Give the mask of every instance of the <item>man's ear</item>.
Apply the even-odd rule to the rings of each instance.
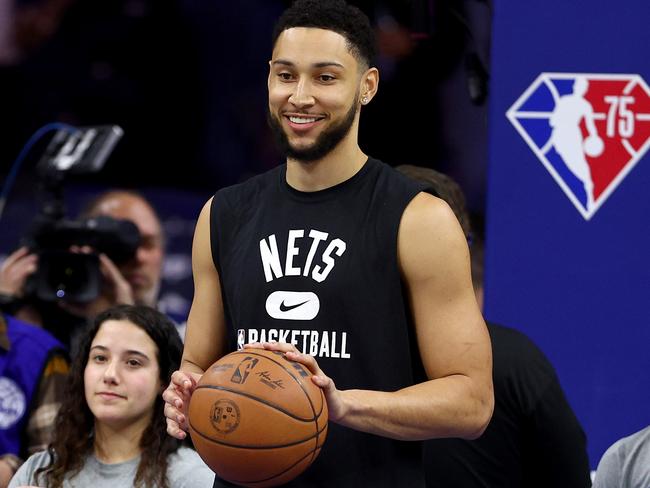
[[[379,83],[379,70],[375,67],[371,67],[363,74],[360,81],[359,94],[360,98],[358,102],[364,105],[370,102],[377,92]]]

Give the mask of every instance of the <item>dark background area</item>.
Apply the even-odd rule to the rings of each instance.
[[[171,240],[171,270],[181,270],[180,257],[189,253],[192,224],[203,202],[218,189],[268,169],[282,161],[266,126],[266,82],[273,22],[290,2],[278,0],[240,0],[236,2],[193,0],[4,0],[0,5],[0,174],[3,184],[16,157],[32,133],[47,123],[57,121],[77,126],[118,124],[126,133],[100,173],[67,181],[67,210],[73,215],[86,195],[113,186],[137,188],[152,198],[164,219],[168,233],[183,228],[181,241]],[[452,175],[465,190],[478,232],[483,226],[487,156],[487,96],[491,3],[480,0],[351,1],[367,13],[375,26],[379,48],[380,91],[361,117],[360,143],[365,152],[390,164],[413,164],[434,168]],[[15,249],[24,227],[38,210],[34,166],[45,145],[35,145],[19,172],[0,225],[0,255]],[[167,286],[175,275],[170,271],[165,273]]]

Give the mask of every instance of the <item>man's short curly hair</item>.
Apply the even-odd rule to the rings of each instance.
[[[343,0],[296,0],[282,15],[276,23],[273,33],[272,43],[274,47],[280,34],[285,30],[296,27],[307,27],[318,28],[332,31],[341,35],[346,39],[350,52],[367,67],[374,66],[376,55],[374,32],[366,15],[356,7],[348,4]]]

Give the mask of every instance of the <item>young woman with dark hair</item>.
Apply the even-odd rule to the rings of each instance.
[[[58,417],[53,441],[47,450],[32,456],[18,471],[10,483],[11,488],[27,485],[36,485],[50,488],[84,486],[115,488],[125,486],[166,488],[211,486],[214,475],[194,451],[167,435],[161,394],[172,372],[179,367],[182,345],[175,327],[166,316],[148,307],[122,305],[107,310],[100,314],[81,338],[79,352],[71,368],[68,391]]]

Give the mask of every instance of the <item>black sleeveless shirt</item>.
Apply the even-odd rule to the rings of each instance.
[[[406,206],[422,188],[380,161],[370,158],[357,174],[341,184],[317,192],[299,192],[286,183],[286,164],[238,185],[219,190],[214,196],[210,216],[212,256],[220,277],[230,350],[234,350],[249,342],[272,341],[293,343],[302,352],[314,355],[323,371],[334,380],[338,389],[361,389],[394,391],[425,380],[398,265],[397,238],[400,221]],[[365,487],[424,486],[420,443],[397,441],[345,428],[330,422],[328,436],[320,455],[308,470],[286,486],[297,487]],[[214,486],[229,486],[219,481]]]

